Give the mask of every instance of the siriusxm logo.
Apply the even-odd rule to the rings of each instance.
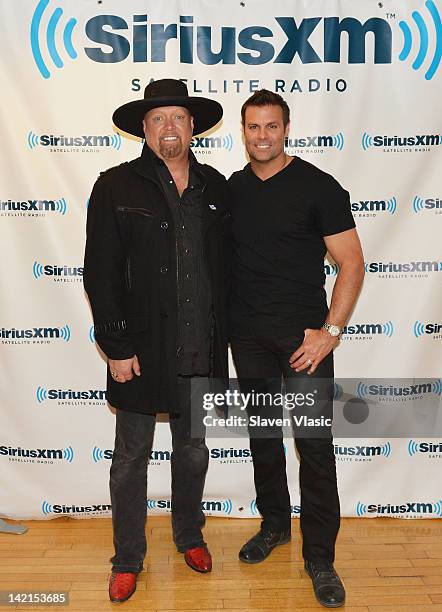
[[[396,262],[390,262],[386,263],[382,262],[365,262],[365,273],[425,273],[442,271],[442,261],[426,261]]]
[[[391,442],[387,442],[381,446],[345,446],[334,444],[334,452],[337,459],[341,461],[371,461],[373,457],[384,457],[389,458],[391,454]]]
[[[325,263],[324,266],[324,272],[326,276],[336,276],[339,270],[339,266],[337,264]]]
[[[98,462],[102,460],[111,460],[113,456],[113,449],[101,449],[95,445],[92,450],[92,457],[94,462]],[[171,450],[152,450],[150,454],[150,461],[160,462],[165,461],[170,461],[171,457]]]
[[[413,333],[416,338],[418,338],[424,335],[432,335],[441,334],[442,330],[442,323],[423,323],[418,320],[416,320],[412,328]]]
[[[393,336],[394,330],[394,324],[390,321],[383,323],[366,323],[350,325],[344,326],[342,334],[344,336],[362,336],[385,335],[390,338]]]
[[[69,137],[64,135],[56,136],[52,134],[38,135],[30,131],[27,138],[28,148],[33,149],[40,147],[53,147],[56,151],[62,149],[110,147],[119,150],[121,146],[122,140],[120,133],[104,135],[85,135]]]
[[[42,501],[42,511],[44,515],[55,514],[80,515],[89,514],[100,514],[109,513],[111,510],[111,505],[107,504],[96,504],[89,506],[81,506],[73,504],[72,505],[58,504],[51,504],[46,501]]]
[[[393,197],[387,200],[372,200],[353,202],[351,205],[351,209],[353,212],[364,213],[368,213],[387,212],[393,215],[396,211],[397,205],[397,201],[395,195]],[[364,216],[363,214],[358,216]]]
[[[71,401],[83,400],[84,403],[95,402],[103,403],[106,399],[106,391],[97,389],[81,390],[75,390],[69,389],[65,390],[59,389],[50,389],[48,390],[44,387],[38,386],[36,392],[36,399],[40,404],[46,401],[55,400],[61,401],[64,400],[67,404]]]
[[[340,152],[344,147],[345,140],[341,131],[337,135],[317,135],[298,138],[291,138],[289,137],[285,138],[285,147],[286,149],[323,148],[337,148]]]
[[[15,341],[24,340],[28,343],[48,343],[49,341],[59,339],[69,343],[71,336],[71,331],[69,325],[66,324],[64,327],[35,327],[26,329],[8,328],[0,328],[0,339],[2,344],[16,344],[21,342],[13,342]]]
[[[401,386],[374,384],[369,385],[360,381],[358,382],[357,389],[357,395],[360,399],[364,399],[368,397],[395,398],[397,397],[404,398],[412,398],[418,396],[422,396],[425,394],[434,394],[440,396],[442,393],[442,379],[436,379],[436,380],[423,383],[418,383],[406,386]]]
[[[438,500],[437,502],[406,502],[402,504],[388,504],[384,505],[375,503],[376,504],[368,504],[357,502],[356,507],[356,512],[358,516],[363,516],[367,514],[375,514],[380,516],[391,515],[402,515],[406,514],[413,515],[433,515],[440,518],[442,517],[442,500]]]
[[[28,216],[35,216],[35,213],[40,213],[53,212],[65,215],[67,211],[67,203],[64,197],[56,200],[49,199],[39,200],[35,199],[21,200],[10,200],[0,201],[0,212],[20,212],[25,214],[28,213]]]
[[[387,148],[398,147],[412,147],[423,146],[421,147],[436,146],[442,144],[442,136],[439,134],[426,134],[403,136],[399,136],[377,135],[373,136],[364,131],[362,136],[361,143],[363,150],[366,151],[372,147],[383,147]]]
[[[214,149],[225,149],[230,152],[233,147],[233,139],[230,133],[225,136],[199,137],[193,137],[190,145],[193,150],[197,152],[207,152],[207,149],[211,150]]]
[[[251,453],[250,449],[246,448],[239,449],[237,448],[213,448],[209,450],[210,454],[210,458],[218,460],[223,463],[236,463],[245,461],[247,462],[251,460]]]
[[[38,279],[43,276],[52,277],[54,281],[59,282],[62,280],[71,280],[81,281],[83,276],[83,267],[75,267],[51,265],[44,265],[36,261],[34,261],[32,270],[34,278]]]
[[[291,516],[294,517],[299,517],[301,509],[301,507],[296,505],[292,505],[291,508]],[[250,504],[250,511],[253,516],[257,515],[258,511],[256,503],[256,499],[253,499]]]
[[[411,439],[410,439],[408,443],[408,454],[411,456],[418,454],[424,455],[431,458],[442,458],[442,441],[436,442],[417,442]]]
[[[392,63],[393,29],[386,18],[372,17],[363,22],[353,17],[315,16],[296,20],[291,16],[276,16],[265,24],[256,24],[241,28],[220,25],[212,26],[198,24],[193,15],[180,15],[179,21],[170,23],[153,23],[145,13],[132,15],[128,20],[118,15],[104,14],[92,16],[84,25],[84,32],[93,45],[84,47],[85,54],[92,61],[105,64],[122,62],[131,55],[133,63],[164,63],[171,60],[186,64],[200,63],[204,65],[225,64],[263,65],[271,62],[283,65],[292,64],[295,59],[304,64],[330,63],[335,64],[346,60],[350,64],[365,64],[367,39],[373,47],[373,64],[388,64]],[[39,0],[33,15],[30,30],[30,44],[35,64],[44,79],[51,77],[48,60],[58,69],[63,68],[64,62],[60,52],[61,45],[69,59],[74,60],[79,56],[73,42],[73,34],[78,22],[75,18],[62,20],[63,11],[60,7],[45,13],[50,0]],[[426,20],[416,11],[411,14],[419,33],[419,52],[412,65],[413,70],[421,69],[430,47],[434,47],[434,53],[424,78],[431,80],[440,64],[442,29],[440,16],[433,0],[428,0],[425,5],[427,9]],[[413,31],[405,21],[400,21],[395,33],[404,41],[398,60],[406,61],[413,45]],[[40,41],[45,41],[47,48],[44,59]],[[343,47],[347,52],[343,59]],[[311,39],[313,34],[315,43]]]
[[[418,213],[424,210],[430,210],[440,212],[442,213],[442,202],[440,198],[423,198],[419,196],[415,196],[412,202],[412,208],[415,213]]]
[[[203,500],[201,504],[202,511],[208,514],[217,513],[221,513],[229,515],[232,513],[233,507],[232,499],[226,499],[224,500],[209,500],[211,501]],[[147,508],[150,510],[164,510],[171,511],[172,504],[170,499],[164,500],[147,499]]]
[[[14,461],[20,461],[27,458],[29,462],[42,463],[53,463],[54,460],[60,460],[72,463],[74,456],[73,448],[70,446],[63,449],[24,449],[20,447],[13,447],[4,445],[0,447],[0,456],[5,456]]]

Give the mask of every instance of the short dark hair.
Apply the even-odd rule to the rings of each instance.
[[[272,105],[279,106],[282,110],[284,128],[286,127],[290,120],[290,109],[284,99],[278,94],[262,88],[261,90],[255,91],[253,95],[246,100],[242,106],[241,113],[242,124],[245,125],[245,117],[246,109],[251,106],[263,106]]]

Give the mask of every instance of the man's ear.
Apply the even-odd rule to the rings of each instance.
[[[290,130],[290,121],[289,121],[286,126],[285,129],[285,137],[288,137]]]

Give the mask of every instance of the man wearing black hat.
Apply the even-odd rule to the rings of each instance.
[[[195,417],[191,418],[191,381],[197,377],[227,378],[226,284],[229,261],[227,194],[225,178],[210,166],[199,164],[189,148],[192,136],[207,131],[220,121],[223,109],[216,101],[189,96],[186,85],[179,80],[163,79],[147,85],[143,99],[125,104],[114,112],[113,121],[119,129],[145,139],[142,156],[104,172],[94,185],[88,212],[84,283],[92,308],[96,341],[108,358],[107,399],[117,409],[115,446],[110,475],[110,482],[115,552],[109,586],[110,599],[115,602],[126,601],[135,591],[137,574],[142,570],[146,549],[145,535],[147,462],[151,452],[157,413],[169,413],[173,451],[171,459],[172,489],[171,505],[174,542],[190,567],[199,572],[210,572],[212,561],[201,532],[205,520],[201,505],[208,460],[208,450],[201,435],[192,436]]]

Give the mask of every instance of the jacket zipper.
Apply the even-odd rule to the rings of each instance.
[[[128,257],[126,261],[126,280],[128,289],[130,290],[132,289],[131,276],[130,261],[130,257]]]

